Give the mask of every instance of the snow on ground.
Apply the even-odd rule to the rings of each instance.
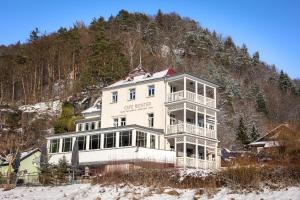
[[[44,102],[40,102],[33,105],[23,105],[18,108],[24,112],[36,112],[40,114],[47,114],[56,115],[60,113],[62,107],[62,103],[60,100],[56,100],[54,101]]]
[[[129,199],[138,199],[155,200],[159,199],[166,200],[171,200],[176,199],[185,200],[194,199],[196,190],[189,189],[183,190],[184,189],[158,188],[152,187],[132,186],[128,185],[102,186],[96,185],[92,186],[89,184],[75,184],[73,185],[50,187],[18,187],[9,191],[4,191],[0,188],[0,200],[8,200],[12,199],[21,200],[75,200],[83,199],[92,200],[107,200],[118,199],[122,200]],[[300,200],[300,187],[289,187],[289,188],[277,191],[263,190],[265,191],[259,193],[255,192],[247,193],[235,194],[227,188],[222,189],[209,199],[215,200],[229,200],[233,199],[238,200],[252,200],[256,199],[273,200]],[[208,199],[208,195],[203,194],[198,197],[202,200]]]

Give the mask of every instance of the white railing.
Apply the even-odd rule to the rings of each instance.
[[[205,97],[201,95],[197,95],[197,99],[198,103],[203,104],[204,106],[205,102]]]
[[[199,136],[205,136],[204,129],[203,127],[197,126],[193,124],[185,123],[181,123],[177,124],[169,125],[167,130],[167,134],[177,134],[185,132],[191,134]],[[210,129],[206,129],[206,137],[212,138],[216,138],[216,136],[215,131]]]
[[[186,96],[187,100],[191,101],[196,102],[196,94],[192,92],[188,91],[186,91]]]
[[[211,107],[215,108],[215,99],[209,98],[210,97],[205,97],[202,95],[197,94],[193,92],[181,90],[181,91],[170,93],[168,95],[167,101],[170,102],[178,101],[181,100],[186,99],[190,101],[202,104]],[[185,96],[184,94],[185,92]]]
[[[175,93],[170,93],[168,96],[168,102],[171,102],[180,100],[184,99],[184,91],[182,90],[183,91],[173,92]]]
[[[203,169],[215,169],[216,167],[216,162],[214,161],[199,159],[188,157],[186,157],[186,167],[191,167],[196,168],[198,163],[198,168]],[[184,165],[184,158],[182,157],[177,157],[176,160],[176,165],[180,167],[183,167]]]

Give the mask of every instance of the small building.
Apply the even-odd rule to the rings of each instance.
[[[263,150],[269,150],[280,146],[282,141],[289,139],[291,139],[297,136],[297,132],[288,124],[287,123],[283,123],[273,129],[263,136],[256,140],[257,141],[252,142],[248,145],[253,152],[258,153],[262,151]]]
[[[39,183],[40,162],[41,154],[40,150],[36,148],[28,151],[22,152],[20,156],[20,165],[18,171],[18,178],[19,182],[21,182],[25,184],[34,184]],[[8,168],[8,163],[4,161],[0,162],[0,172],[3,177],[6,177]]]
[[[50,158],[49,162],[56,165],[63,155],[70,164],[71,160],[72,150],[76,140],[78,141],[79,157],[79,165],[84,166],[107,165],[126,163],[148,162],[161,164],[165,164],[177,167],[187,167],[209,169],[215,169],[220,167],[220,154],[218,150],[217,127],[217,114],[216,101],[218,85],[205,79],[187,73],[177,74],[173,67],[153,74],[145,71],[140,64],[136,69],[129,73],[127,77],[108,86],[103,89],[101,101],[92,107],[82,112],[84,118],[77,121],[75,132],[47,136],[47,146]]]

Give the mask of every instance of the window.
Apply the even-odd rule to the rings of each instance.
[[[135,100],[136,96],[136,90],[134,89],[130,89],[129,92],[129,100]]]
[[[115,145],[116,133],[107,133],[105,134],[104,135],[104,148],[110,148],[115,147]]]
[[[153,113],[149,113],[148,116],[148,126],[152,128],[154,127],[154,114]]]
[[[154,85],[150,85],[149,87],[148,85],[148,96],[151,97],[155,95],[155,86]]]
[[[60,140],[58,139],[52,139],[54,140],[50,140],[50,153],[58,153],[59,151],[59,144]]]
[[[119,145],[121,147],[127,146],[131,146],[132,142],[132,132],[130,131],[122,131],[124,132],[120,132],[120,136]]]
[[[86,150],[86,136],[80,136],[82,137],[77,137],[78,142],[77,140],[78,144],[78,148],[79,152],[81,150]]]
[[[127,118],[123,117],[121,119],[121,126],[126,126],[126,119]]]
[[[101,121],[98,121],[98,129],[102,128],[101,127]]]
[[[80,124],[82,123],[78,124],[78,131],[82,131],[82,124]]]
[[[139,147],[146,147],[147,136],[146,133],[137,131],[136,134],[137,132],[136,141],[136,145]]]
[[[101,147],[101,134],[96,134],[98,135],[91,135],[90,138],[90,142],[89,147],[90,145],[89,149],[100,149]]]
[[[62,152],[68,152],[72,151],[72,138],[63,138],[63,141]]]
[[[85,123],[85,130],[89,130],[89,123]]]
[[[112,92],[112,103],[117,103],[118,99],[118,92]]]
[[[118,125],[118,118],[113,118],[113,127],[117,127]]]
[[[95,128],[95,122],[92,122],[91,125],[91,130],[94,130]]]
[[[177,88],[175,86],[171,86],[171,93],[173,93],[177,91]]]
[[[150,148],[155,149],[155,135],[151,135],[150,138]]]

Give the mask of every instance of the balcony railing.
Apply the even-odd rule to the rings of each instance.
[[[205,169],[214,169],[216,168],[216,164],[215,161],[199,159],[188,157],[186,157],[186,166],[189,167],[197,167],[197,163],[198,164],[198,168]],[[176,160],[176,165],[182,167],[184,166],[184,158],[182,157],[177,157]]]
[[[205,136],[207,137],[216,139],[216,135],[215,130],[213,130],[206,128],[206,136],[205,133],[204,128],[202,127],[187,123],[178,123],[180,124],[168,125],[167,134],[177,134],[184,133],[184,132],[198,136]]]
[[[186,99],[193,102],[202,104],[211,107],[215,108],[215,99],[210,98],[196,93],[185,90],[181,90],[181,91],[170,93],[168,95],[167,102],[172,102],[181,100]]]

